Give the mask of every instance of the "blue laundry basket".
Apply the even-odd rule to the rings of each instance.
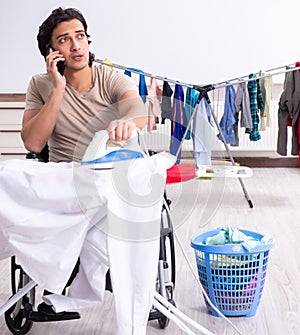
[[[208,295],[212,303],[226,316],[254,316],[260,301],[265,283],[269,252],[272,246],[272,242],[266,244],[262,244],[256,247],[249,252],[240,244],[210,245],[205,244],[207,237],[215,236],[219,233],[219,229],[216,229],[196,236],[191,240],[191,245],[194,249],[200,282]],[[260,240],[263,235],[250,231],[239,229],[242,233]],[[219,316],[206,301],[207,309],[215,316]]]

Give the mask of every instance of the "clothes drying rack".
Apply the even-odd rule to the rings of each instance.
[[[180,85],[184,87],[191,88],[197,90],[200,94],[197,102],[194,108],[176,153],[176,157],[178,157],[183,144],[184,139],[189,130],[191,126],[192,121],[197,111],[201,99],[205,98],[210,106],[212,116],[218,130],[228,156],[232,165],[236,167],[236,163],[220,126],[213,108],[212,108],[208,94],[208,92],[216,89],[220,89],[225,87],[243,82],[247,82],[281,74],[299,69],[300,67],[295,66],[295,63],[274,68],[273,69],[265,70],[266,74],[258,76],[251,78],[247,75],[220,82],[215,84],[211,84],[202,86],[202,85],[189,84],[172,79],[157,75],[131,68],[111,62],[108,63],[107,60],[94,59],[95,63],[98,63],[126,71],[138,74],[143,74],[144,76],[171,83]],[[253,208],[253,203],[249,195],[242,178],[238,177],[241,186],[246,199],[248,203],[250,208]],[[286,70],[280,70],[284,68]]]
[[[189,84],[175,80],[145,72],[141,72],[145,76],[170,83],[182,85],[184,87],[195,89],[200,93],[195,108],[194,108],[182,139],[176,153],[177,158],[182,147],[184,139],[190,127],[200,101],[205,98],[210,105],[210,100],[207,93],[216,89],[220,89],[225,87],[243,82],[249,82],[249,81],[277,75],[292,71],[299,70],[300,66],[298,67],[293,64],[290,64],[266,70],[264,75],[259,75],[253,78],[249,78],[249,75],[239,77],[214,84],[201,86]],[[153,303],[155,307],[171,320],[173,320],[186,334],[195,335],[195,334],[186,324],[186,323],[193,327],[205,335],[214,335],[214,334],[181,312],[163,297],[156,292],[154,295]],[[236,330],[237,334],[241,334],[238,328],[213,305],[197,277],[197,272],[192,267],[188,259],[184,249],[176,233],[175,236],[182,252],[199,286],[209,305]],[[216,116],[212,107],[211,108],[211,113],[232,164],[232,165],[236,165],[230,150],[227,144],[223,133],[220,127]],[[126,71],[126,70],[140,75],[141,71],[130,68],[103,60],[96,59],[95,62]],[[242,178],[238,178],[250,208],[253,208],[253,204],[244,185]]]

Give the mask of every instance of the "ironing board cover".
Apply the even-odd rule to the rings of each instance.
[[[167,172],[167,176],[166,183],[168,184],[181,182],[190,180],[194,178],[196,172],[195,165],[191,164],[175,164],[175,165],[168,169]]]
[[[151,157],[134,160],[124,166],[109,170],[96,171],[75,163],[43,163],[13,159],[0,162],[0,260],[15,254],[24,271],[39,285],[57,294],[48,296],[57,311],[80,308],[103,300],[106,271],[110,268],[114,296],[118,331],[119,335],[146,334],[146,327],[155,289],[160,229],[160,216],[167,169],[175,163],[170,156],[157,154]],[[79,274],[71,286],[67,296],[60,295],[79,257],[81,261]]]

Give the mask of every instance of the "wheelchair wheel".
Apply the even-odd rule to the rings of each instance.
[[[27,319],[27,318],[33,307],[35,302],[35,288],[32,288],[31,290],[12,306],[5,312],[5,321],[9,330],[15,335],[22,335],[28,333],[32,327],[33,322]],[[11,259],[11,283],[12,295],[16,294],[19,289],[23,288],[30,279],[20,266],[16,262],[14,255]]]
[[[158,323],[161,329],[164,329],[169,325],[170,319],[168,318],[164,315],[158,318]],[[171,299],[167,300],[174,306],[176,306],[175,301]]]
[[[6,324],[9,330],[15,335],[23,335],[28,333],[32,327],[33,326],[33,322],[27,319],[27,316],[32,309],[32,305],[29,302],[29,298],[26,296],[24,296],[21,301],[18,302],[9,308],[5,313],[5,318]]]
[[[173,295],[175,286],[176,273],[175,258],[175,251],[174,242],[173,227],[171,218],[168,213],[165,206],[170,207],[171,201],[167,199],[165,193],[165,198],[166,202],[163,208],[161,219],[161,232],[160,241],[159,264],[159,272],[156,289],[158,293],[162,295],[168,302],[175,306],[175,303],[173,299]],[[170,320],[166,316],[161,313],[159,313],[157,318],[160,329],[165,329],[169,324]]]

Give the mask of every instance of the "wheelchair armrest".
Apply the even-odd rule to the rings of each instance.
[[[26,159],[38,159],[38,154],[37,154],[33,152],[28,152],[26,155]]]
[[[41,162],[48,162],[49,160],[49,151],[47,143],[40,153],[30,152],[27,153],[26,158],[27,159],[33,159],[37,160]]]

